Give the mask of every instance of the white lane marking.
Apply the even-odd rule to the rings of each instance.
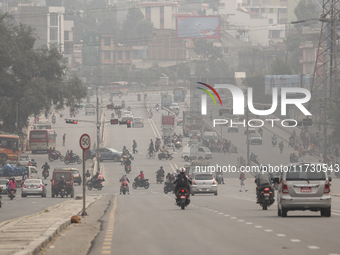
[[[327,254],[330,255],[340,255],[337,253],[330,253],[332,254]]]
[[[302,242],[298,239],[290,239],[291,242]]]
[[[246,222],[246,224],[247,224],[249,225],[254,223],[250,222]]]
[[[172,163],[169,163],[174,173],[176,172],[174,167],[173,167]]]
[[[244,222],[244,220],[237,220],[240,222]]]
[[[226,214],[223,216],[227,217],[231,216]]]
[[[255,226],[255,228],[262,228],[262,226]]]
[[[277,234],[278,237],[285,237],[287,235],[283,234]]]
[[[155,136],[157,137],[157,135],[151,122],[149,118],[148,121],[150,125]]]
[[[237,217],[231,217],[231,219],[237,219]]]
[[[178,168],[178,167],[176,163],[174,163],[174,164],[176,168],[177,170]]]
[[[38,203],[36,202],[31,202],[34,203]]]
[[[208,209],[208,211],[212,212],[214,210]]]
[[[274,231],[270,229],[266,229],[265,232],[272,232]]]
[[[224,213],[219,213],[221,215]]]
[[[306,246],[310,249],[320,249],[320,247],[316,246]]]

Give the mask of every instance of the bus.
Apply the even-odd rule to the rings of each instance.
[[[0,159],[6,161],[8,160],[13,161],[17,161],[19,157],[19,136],[14,135],[10,135],[0,134]]]
[[[129,90],[128,82],[124,81],[119,81],[121,82],[111,82],[109,87],[111,96],[112,95],[127,94],[128,94]]]
[[[47,122],[45,123],[37,123],[33,125],[33,130],[49,129],[52,129],[52,127],[51,123]]]
[[[42,130],[31,130],[30,133],[29,138],[29,142],[30,148],[33,154],[37,153],[38,152],[44,152],[48,153],[50,147],[51,148],[52,148],[56,146],[56,139],[57,135],[55,131],[51,129],[45,130],[40,129]]]

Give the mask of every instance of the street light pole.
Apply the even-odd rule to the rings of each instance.
[[[96,125],[97,129],[97,151],[96,149],[97,155],[99,155],[99,151],[100,135],[100,130],[99,113],[99,100],[98,89],[98,85],[96,88],[96,96],[97,104],[96,102],[97,109],[96,107],[97,119]],[[97,171],[100,171],[99,160],[98,156],[97,159]]]
[[[249,129],[248,125],[249,117],[249,110],[247,104],[246,106],[246,125],[247,141],[247,166],[250,166],[250,152],[249,135]],[[248,97],[247,93],[245,93],[246,101],[247,103],[248,101],[247,97]]]

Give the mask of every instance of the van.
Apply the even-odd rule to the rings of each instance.
[[[54,171],[71,171],[73,175],[73,177],[74,183],[78,183],[78,185],[81,185],[82,181],[80,171],[76,168],[65,167],[63,168],[55,168]]]
[[[59,186],[58,188],[58,183],[60,179],[61,176],[64,176],[65,178],[66,185],[65,189],[66,193],[66,196],[70,196],[72,199],[74,196],[74,186],[73,173],[70,171],[66,171],[55,169],[53,172],[52,178],[51,182],[52,182],[51,188],[52,198],[53,198],[56,196],[58,196]]]
[[[96,113],[96,109],[94,105],[92,104],[87,104],[85,107],[85,115],[91,114],[95,115]]]
[[[218,136],[216,132],[205,132],[203,135],[203,139],[206,140],[210,141],[211,140],[218,140]]]
[[[209,148],[200,146],[196,147],[191,147],[187,146],[183,148],[183,149],[181,157],[182,158],[186,161],[198,159],[200,160],[203,159],[210,159],[212,158],[212,154]]]

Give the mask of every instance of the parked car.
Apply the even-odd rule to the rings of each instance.
[[[182,158],[186,161],[198,159],[200,160],[207,159],[212,159],[212,154],[209,148],[200,146],[194,146],[188,147],[190,146],[184,146],[183,149],[181,157]]]
[[[71,171],[73,175],[73,177],[74,183],[78,183],[78,185],[81,185],[82,181],[80,172],[77,168],[73,168],[66,167],[62,168],[55,168],[54,171]]]
[[[41,179],[26,179],[21,188],[21,197],[26,197],[29,195],[37,195],[42,197],[46,197],[47,191],[46,187],[44,187],[48,185],[46,184],[44,184]]]
[[[213,176],[213,174],[209,173],[195,173],[192,180],[191,191],[191,195],[194,195],[198,193],[212,193],[215,195],[217,195],[217,183]]]
[[[96,106],[95,108],[94,104],[86,104],[85,109],[85,113],[86,115],[91,114],[95,115],[96,113]]]
[[[324,172],[325,164],[315,163],[296,163],[287,165],[287,171],[282,172],[281,178],[275,178],[274,183],[279,183],[277,196],[278,212],[278,216],[286,217],[288,211],[301,210],[320,211],[321,216],[330,217],[331,215],[331,206],[330,183],[333,179],[327,175],[327,171]]]
[[[132,126],[133,127],[139,126],[144,127],[144,122],[143,118],[139,117],[135,117],[134,119],[133,117]]]
[[[52,191],[52,197],[58,196],[59,189],[58,184],[59,181],[61,176],[64,176],[66,184],[65,190],[66,194],[66,196],[70,196],[72,199],[74,196],[74,186],[73,173],[70,171],[66,171],[55,169],[53,172],[52,178],[51,183],[52,181],[51,193]]]
[[[170,107],[169,108],[172,112],[177,113],[175,112],[179,112],[180,108],[178,103],[171,103]]]
[[[100,151],[101,156],[100,160],[112,160],[116,162],[120,161],[122,153],[112,148],[108,148],[102,147],[104,148],[99,148],[99,153]],[[91,158],[95,157],[95,155],[97,151],[97,149],[94,149],[91,153]]]
[[[250,144],[258,144],[262,145],[262,138],[260,134],[256,133],[252,133],[251,135],[250,133],[250,139],[249,137],[250,141]]]

